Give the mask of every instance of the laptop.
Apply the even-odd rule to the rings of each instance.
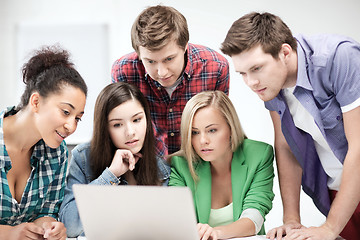
[[[162,240],[166,240],[170,239],[175,240],[199,240],[196,224],[196,219],[192,195],[190,189],[186,187],[137,186],[122,185],[118,186],[90,185],[73,185],[73,189],[77,206],[87,240]]]

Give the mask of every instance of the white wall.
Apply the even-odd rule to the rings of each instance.
[[[19,72],[17,56],[17,26],[26,23],[34,24],[43,23],[58,25],[85,24],[106,24],[108,32],[107,53],[108,59],[99,60],[106,66],[98,80],[103,84],[110,83],[110,71],[113,61],[132,50],[130,40],[130,28],[135,18],[145,7],[159,3],[172,6],[181,11],[188,20],[190,35],[190,42],[205,45],[219,51],[219,47],[232,23],[241,16],[251,11],[268,11],[278,15],[284,20],[294,33],[334,33],[348,35],[360,42],[360,33],[356,24],[360,22],[360,0],[317,0],[290,1],[286,0],[224,0],[220,1],[204,0],[166,0],[162,1],[146,0],[60,0],[0,0],[0,108],[11,105],[15,105],[20,101],[16,90],[21,80]],[[273,133],[271,120],[260,99],[244,85],[239,75],[234,72],[231,60],[229,58],[231,74],[230,96],[236,107],[247,137],[273,144]],[[306,226],[319,225],[324,221],[324,217],[318,212],[309,198],[302,193],[301,206],[301,215],[303,222]],[[276,179],[274,187],[275,195],[274,206],[267,218],[266,225],[267,230],[282,223],[282,210],[278,184]],[[101,90],[93,84],[88,83],[90,92],[97,93]],[[88,49],[87,57],[92,59],[96,47]],[[80,73],[85,77],[87,73],[86,69],[79,69]],[[88,112],[83,116],[91,121],[92,117]],[[87,109],[93,108],[88,102]],[[75,64],[81,65],[81,61]]]

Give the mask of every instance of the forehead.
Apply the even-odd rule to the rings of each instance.
[[[59,90],[55,92],[49,93],[49,95],[45,97],[41,97],[47,102],[58,102],[65,103],[73,105],[76,109],[83,111],[85,107],[86,97],[85,93],[79,88],[77,87],[71,86],[73,85],[64,84]]]
[[[164,47],[159,50],[152,51],[145,47],[140,46],[139,49],[140,58],[145,58],[149,59],[154,60],[165,58],[171,55],[177,54],[177,53],[186,51],[182,47],[177,44],[175,40],[170,40]]]
[[[271,54],[265,53],[260,45],[258,45],[246,51],[240,52],[242,53],[235,54],[231,56],[235,69],[238,72],[246,71],[251,68],[257,65],[262,64],[267,61],[269,61],[274,60],[274,59]]]
[[[138,100],[132,99],[131,99],[119,105],[110,111],[108,118],[111,119],[115,119],[113,118],[120,119],[125,119],[133,117],[134,115],[139,113],[140,112],[144,112],[144,110],[142,106]]]
[[[226,121],[222,113],[216,108],[212,106],[208,106],[200,109],[196,112],[194,116],[193,125],[207,125],[216,123],[219,124]]]

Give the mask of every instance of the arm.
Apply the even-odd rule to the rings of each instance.
[[[64,223],[64,224],[67,229],[67,233],[68,237],[76,237],[82,234],[83,230],[75,200],[75,198],[72,189],[73,184],[88,184],[87,176],[82,167],[81,166],[86,160],[86,156],[85,151],[78,151],[76,147],[72,152],[72,157],[70,162],[69,171],[67,179],[67,183],[65,189],[65,193],[64,200],[61,206],[59,214],[60,221]]]
[[[42,227],[37,226],[34,222],[30,222],[32,223],[24,223],[14,226],[4,225],[0,225],[0,239],[5,240],[16,240],[33,239],[37,239],[42,240],[43,238],[44,231]]]
[[[252,169],[249,164],[248,178],[244,186],[246,193],[244,198],[242,207],[243,211],[239,219],[231,224],[224,226],[215,227],[219,239],[250,236],[258,234],[262,227],[265,216],[272,208],[272,201],[274,197],[274,194],[272,190],[273,186],[274,171],[273,164],[274,155],[272,147],[268,145],[264,148],[251,148],[251,144],[247,151],[252,152],[251,160],[254,165]]]
[[[309,236],[312,239],[331,240],[336,239],[351,217],[360,201],[360,193],[359,189],[360,181],[360,138],[358,133],[360,132],[360,107],[356,108],[343,114],[345,134],[348,142],[348,151],[344,161],[342,177],[339,191],[331,206],[330,210],[325,223],[319,227],[313,227],[306,229],[297,230],[289,234],[289,239],[307,239]]]
[[[280,189],[283,206],[283,219],[284,225],[280,227],[270,230],[266,236],[273,240],[277,235],[277,239],[281,239],[282,235],[294,228],[301,228],[300,211],[299,203],[300,201],[300,195],[302,172],[301,167],[295,158],[281,130],[281,123],[280,116],[274,111],[270,112],[274,127],[275,143],[275,153],[278,173]]]
[[[343,114],[345,134],[348,142],[348,151],[344,161],[343,171],[340,188],[338,193],[331,206],[331,208],[325,224],[333,232],[335,237],[340,233],[354,212],[360,200],[360,193],[359,189],[360,181],[360,138],[359,134],[360,130],[360,107],[356,108]]]
[[[181,169],[180,159],[177,158],[179,157],[172,157],[170,161],[171,161],[171,168],[170,179],[168,185],[169,186],[187,186],[187,185],[184,178],[178,169]]]

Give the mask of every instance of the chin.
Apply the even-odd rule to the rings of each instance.
[[[61,145],[61,141],[60,143],[49,143],[45,141],[45,142],[49,147],[55,149],[57,148]]]

